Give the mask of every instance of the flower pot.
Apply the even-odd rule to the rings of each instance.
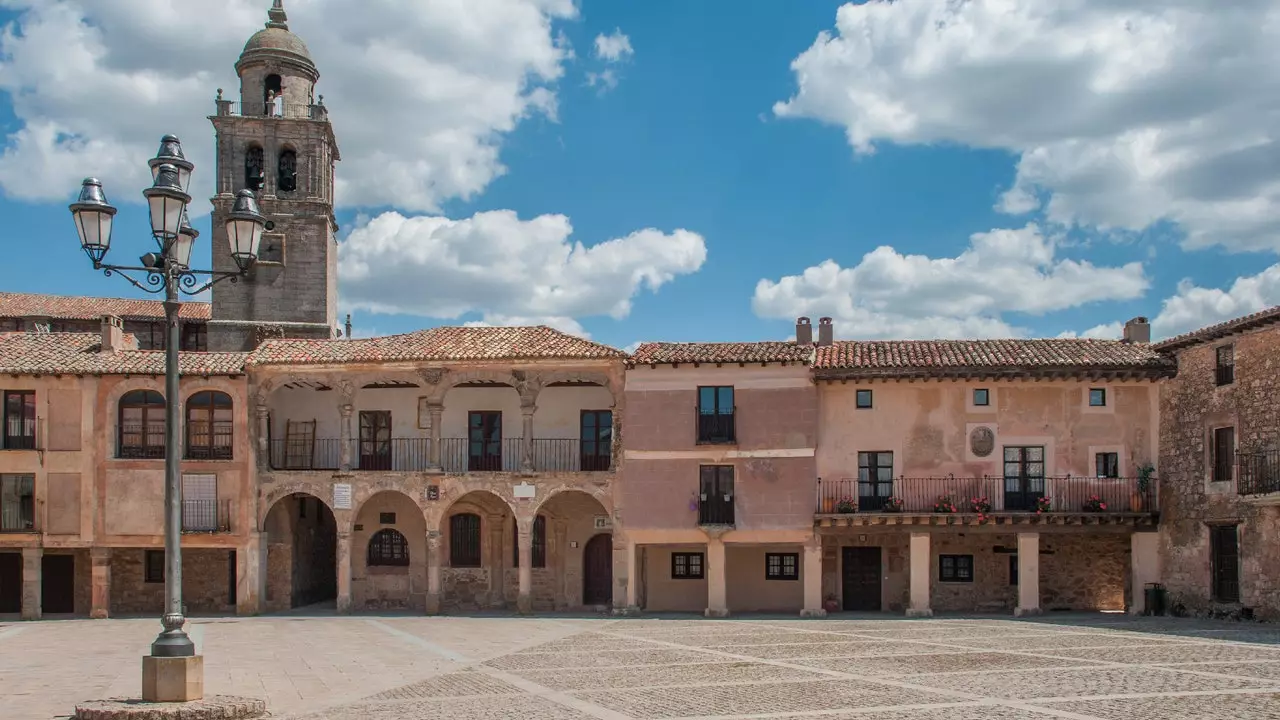
[[[1142,494],[1135,491],[1131,496],[1131,512],[1140,512],[1142,509]]]
[[[822,503],[822,512],[826,514],[831,514],[833,511],[835,502],[833,498],[823,498]]]
[[[838,601],[834,599],[828,599],[824,601],[824,609],[829,613],[834,613],[839,611],[840,607]]]

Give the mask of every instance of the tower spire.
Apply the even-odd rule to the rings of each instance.
[[[266,28],[275,28],[288,30],[287,17],[286,13],[282,5],[282,0],[273,0],[273,7],[268,11],[269,20],[266,24]]]

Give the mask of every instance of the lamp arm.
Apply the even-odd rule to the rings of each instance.
[[[104,275],[108,277],[118,275],[126,280],[136,287],[150,294],[159,294],[164,292],[166,283],[162,269],[139,267],[108,265],[95,262],[95,268],[103,271]],[[147,273],[144,281],[137,280],[126,271]]]
[[[166,290],[166,269],[102,264],[95,263],[96,269],[101,269],[106,276],[118,275],[140,289],[151,294],[160,294]],[[173,273],[181,292],[192,296],[200,294],[219,282],[226,280],[236,283],[240,277],[247,275],[245,271],[234,272],[182,269]],[[145,281],[140,281],[131,276],[129,272],[146,273]],[[211,278],[207,283],[197,286],[199,276],[206,276]]]

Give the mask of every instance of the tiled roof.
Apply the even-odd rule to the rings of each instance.
[[[524,326],[520,327],[440,327],[399,335],[362,339],[316,340],[286,339],[265,341],[252,354],[250,365],[283,365],[423,361],[570,359],[625,359],[626,352],[565,333],[546,326]]]
[[[14,332],[0,334],[0,374],[69,374],[110,375],[123,374],[160,375],[165,372],[165,353],[161,351],[125,350],[107,353],[100,352],[100,335],[96,333],[49,333]],[[247,353],[184,352],[180,353],[180,372],[185,375],[234,375],[243,373]]]
[[[763,342],[713,343],[645,343],[639,346],[632,355],[630,363],[634,365],[690,363],[740,363],[795,362],[808,363],[813,353],[812,347],[789,342],[769,341]]]
[[[1207,342],[1236,333],[1273,323],[1280,323],[1280,306],[1275,306],[1264,310],[1203,328],[1158,342],[1152,347],[1163,352],[1175,351],[1203,342]]]
[[[96,320],[107,314],[131,320],[164,319],[163,305],[161,301],[118,298],[108,298],[0,292],[0,317],[43,317],[66,320]],[[210,304],[203,302],[184,302],[179,313],[180,318],[208,320],[211,315]]]
[[[816,348],[815,375],[833,377],[919,377],[976,374],[1002,375],[1072,373],[1084,371],[1121,372],[1156,375],[1172,374],[1174,364],[1147,345],[1111,340],[1079,339],[995,339],[991,340],[841,341],[829,346]]]

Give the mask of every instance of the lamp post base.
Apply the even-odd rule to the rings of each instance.
[[[198,655],[179,657],[165,657],[152,655],[143,657],[142,698],[145,702],[162,703],[187,702],[203,699],[203,657]]]

